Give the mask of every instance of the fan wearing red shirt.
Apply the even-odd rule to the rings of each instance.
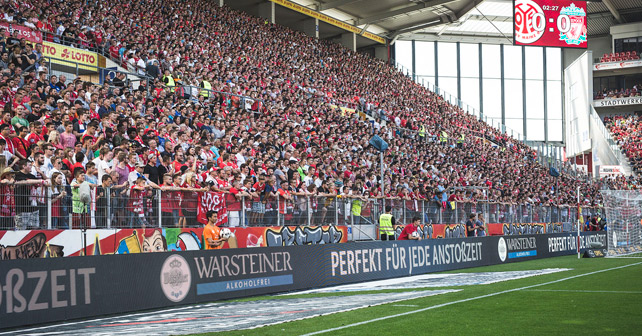
[[[163,219],[163,227],[179,227],[179,210],[180,206],[179,204],[179,200],[177,196],[181,189],[174,186],[172,176],[169,174],[165,174],[163,177],[163,183],[160,187],[163,193],[163,197],[161,197],[161,207],[163,214],[162,221]]]
[[[180,172],[182,167],[187,165],[184,162],[184,157],[185,157],[184,153],[180,152],[177,152],[175,155],[175,159],[172,163],[175,172]]]
[[[239,226],[240,222],[240,215],[242,206],[241,199],[240,181],[236,180],[232,182],[232,187],[230,188],[228,193],[225,193],[225,197],[228,215],[228,222],[230,227],[234,227]]]
[[[285,223],[286,205],[286,201],[292,201],[292,197],[289,188],[289,183],[286,179],[286,181],[281,182],[281,188],[278,189],[277,192],[279,196],[279,208],[278,210],[281,215],[278,225],[283,227]]]
[[[398,238],[398,240],[421,240],[421,234],[418,230],[421,221],[419,217],[414,217],[411,224],[405,226]]]
[[[36,144],[40,141],[44,141],[44,138],[38,133],[41,129],[42,125],[38,120],[30,125],[30,132],[25,138],[25,140],[27,140],[29,147],[30,147]]]

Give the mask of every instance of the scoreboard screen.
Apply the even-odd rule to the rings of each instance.
[[[514,0],[514,45],[539,46],[583,48],[587,48],[587,24],[586,1],[554,0]]]

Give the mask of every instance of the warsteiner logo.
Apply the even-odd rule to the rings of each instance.
[[[191,286],[191,274],[189,266],[185,259],[179,255],[172,255],[166,259],[162,266],[160,279],[163,292],[170,301],[179,302],[183,300],[187,295]]]
[[[544,27],[546,23],[544,13],[541,7],[535,2],[528,0],[517,0],[515,4],[514,20],[515,24],[515,39],[519,42],[525,44],[530,44],[535,42],[543,36],[545,29],[539,29],[539,27]]]
[[[499,241],[498,242],[498,254],[501,261],[503,262],[506,260],[507,254],[507,246],[505,241],[503,237],[500,237]]]

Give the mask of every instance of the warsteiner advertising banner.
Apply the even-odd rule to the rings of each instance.
[[[534,235],[448,239],[427,239],[419,241],[404,241],[306,245],[197,251],[150,253],[45,259],[4,260],[0,269],[0,312],[0,329],[35,324],[189,304],[373,280],[504,263],[576,253],[578,238],[570,234]],[[583,233],[579,242],[582,249],[594,243],[607,241],[605,233]]]

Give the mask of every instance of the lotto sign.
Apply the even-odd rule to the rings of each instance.
[[[43,53],[45,57],[51,57],[53,63],[75,67],[77,63],[86,66],[80,66],[80,68],[91,70],[97,70],[98,64],[98,57],[96,53],[76,48],[61,45],[45,41],[43,44]]]
[[[582,1],[556,0],[514,0],[514,45],[521,45],[582,48],[587,48],[587,25],[586,2]]]

